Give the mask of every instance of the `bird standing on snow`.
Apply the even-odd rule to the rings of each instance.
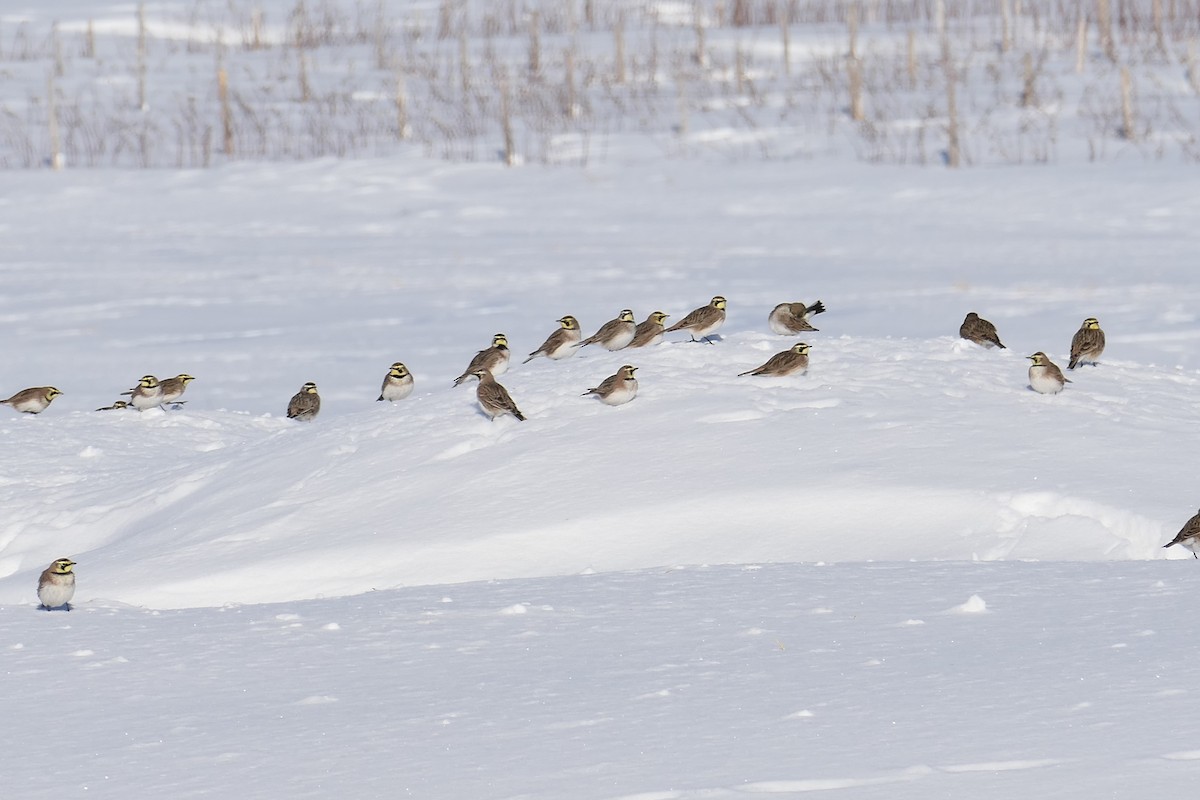
[[[805,375],[808,367],[810,346],[802,342],[797,344],[788,350],[775,354],[764,364],[752,370],[740,373],[738,377],[748,375],[781,376],[791,375],[797,372]]]
[[[180,403],[187,402],[178,400],[185,391],[189,383],[196,379],[189,374],[184,373],[171,378],[166,379],[160,382],[161,394],[161,404]]]
[[[561,325],[558,329],[551,333],[539,348],[531,353],[523,363],[527,363],[537,357],[543,356],[551,360],[560,360],[575,355],[582,335],[578,321],[572,315],[567,315],[556,321]]]
[[[1165,545],[1164,548],[1168,548],[1176,544],[1180,544],[1192,551],[1195,558],[1200,558],[1200,511],[1185,524],[1173,540]]]
[[[673,332],[679,330],[687,331],[691,336],[693,341],[702,341],[712,344],[709,337],[719,329],[726,319],[726,299],[721,296],[714,296],[708,305],[695,309],[678,322],[664,332]]]
[[[770,313],[768,319],[769,328],[775,333],[782,335],[790,335],[807,331],[819,331],[808,322],[811,316],[827,311],[824,305],[819,299],[811,306],[807,306],[802,302],[779,303]]]
[[[0,404],[8,404],[17,411],[30,414],[38,414],[45,410],[56,397],[63,393],[55,387],[35,387],[25,389],[4,400],[0,400]]]
[[[481,368],[470,373],[479,379],[479,383],[477,387],[477,400],[482,410],[494,421],[496,417],[506,414],[511,414],[520,421],[525,421],[525,417],[520,411],[504,386],[498,383],[489,371]]]
[[[471,360],[466,370],[454,380],[453,385],[458,386],[478,369],[486,369],[494,376],[498,376],[507,371],[510,359],[510,353],[506,336],[502,333],[498,333],[493,336],[492,344],[489,348],[479,351]]]
[[[1040,351],[1027,357],[1032,363],[1028,371],[1030,387],[1041,394],[1056,394],[1062,391],[1068,381],[1063,375],[1061,369],[1048,358],[1044,353]]]
[[[995,347],[1002,349],[1007,349],[1000,340],[995,326],[989,321],[980,317],[976,312],[969,312],[960,327],[960,337],[988,348]]]
[[[130,396],[129,404],[141,411],[159,406],[162,402],[162,391],[161,384],[154,375],[146,375],[140,379],[137,386],[120,394]]]
[[[580,349],[590,344],[598,344],[607,350],[612,351],[620,350],[628,346],[634,338],[637,327],[633,313],[630,309],[623,309],[618,317],[603,324],[596,333],[580,342]]]
[[[40,574],[37,592],[42,609],[49,610],[60,607],[65,607],[67,611],[71,610],[70,601],[73,597],[75,591],[76,579],[73,569],[76,563],[68,558],[59,558]]]
[[[312,382],[306,382],[296,394],[290,400],[287,410],[287,417],[301,421],[310,421],[316,417],[320,409],[320,400],[316,384]]]
[[[647,319],[635,327],[634,337],[627,347],[637,348],[659,344],[664,337],[664,322],[670,315],[660,311],[655,311],[649,315]]]
[[[1068,369],[1073,369],[1077,366],[1087,363],[1096,364],[1105,347],[1105,334],[1101,329],[1097,319],[1089,317],[1083,321],[1081,328],[1075,333],[1072,339]]]
[[[637,395],[638,383],[634,375],[638,368],[628,365],[624,365],[614,374],[605,379],[599,386],[588,390],[581,396],[595,395],[602,403],[612,406],[620,405],[629,402]]]
[[[414,380],[411,374],[402,362],[395,362],[391,366],[382,383],[380,395],[376,401],[397,401],[407,398],[412,392],[414,388]]]

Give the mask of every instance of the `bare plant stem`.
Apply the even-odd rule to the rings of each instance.
[[[511,91],[507,75],[502,72],[500,76],[500,109],[502,132],[504,144],[504,160],[506,165],[513,166],[517,163],[515,139],[512,122],[511,103]]]
[[[1101,44],[1106,56],[1114,65],[1119,61],[1112,29],[1112,17],[1110,0],[1096,0],[1097,25]]]
[[[218,99],[221,111],[221,118],[223,137],[223,151],[226,157],[232,157],[234,153],[234,129],[229,94],[228,75],[223,65],[218,62],[217,78],[218,86]]]
[[[857,52],[858,22],[858,6],[852,4],[847,10],[847,20],[849,41],[847,62],[850,102],[850,118],[856,122],[862,122],[865,118],[863,99],[863,74],[862,64]]]
[[[529,42],[528,69],[530,80],[537,80],[541,72],[540,13],[536,8],[529,13]]]
[[[60,133],[57,106],[57,91],[54,74],[52,73],[48,76],[47,87],[47,99],[48,131],[50,142],[50,149],[49,164],[53,170],[58,171],[64,167],[64,158],[61,150]]]
[[[1122,120],[1123,124],[1122,137],[1128,141],[1133,142],[1137,140],[1133,99],[1133,83],[1128,66],[1122,65],[1120,73],[1120,85]]]
[[[146,92],[147,52],[145,17],[145,8],[144,3],[139,3],[137,7],[137,23],[138,27],[137,50],[137,76],[138,98],[137,107],[141,110],[147,109]]]
[[[623,12],[618,18],[617,22],[614,28],[614,82],[618,85],[623,85],[626,81],[626,70],[625,63],[626,59],[625,50],[625,40],[624,36],[625,20]]]
[[[1077,24],[1076,47],[1076,54],[1075,73],[1081,74],[1085,71],[1087,48],[1087,32],[1088,28],[1086,15],[1081,9]]]

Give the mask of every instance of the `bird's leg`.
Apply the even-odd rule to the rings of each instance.
[[[64,604],[66,609],[68,612],[72,610],[71,604],[69,602]]]

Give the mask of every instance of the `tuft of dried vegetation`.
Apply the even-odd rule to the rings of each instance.
[[[915,0],[449,0],[418,4],[369,0],[194,0],[190,6],[134,6],[128,19],[78,20],[39,27],[27,22],[0,24],[0,168],[103,166],[203,168],[236,160],[290,160],[386,156],[415,146],[428,156],[453,160],[586,165],[622,137],[650,137],[667,153],[686,157],[711,152],[723,158],[794,159],[847,150],[868,162],[966,167],[979,164],[1051,163],[1067,157],[1096,160],[1123,156],[1194,161],[1198,154],[1200,0],[985,0],[973,3]]]

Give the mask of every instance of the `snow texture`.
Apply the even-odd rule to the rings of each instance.
[[[0,641],[4,682],[0,796],[16,798],[291,797],[681,800],[814,795],[863,800],[1189,797],[1200,778],[1200,704],[1185,682],[1199,655],[1190,627],[1200,566],[1184,548],[1162,549],[1200,504],[1193,467],[1200,384],[1199,198],[1191,169],[1141,162],[952,172],[815,161],[777,163],[665,160],[648,152],[581,170],[445,164],[417,154],[377,161],[234,165],[206,171],[7,172],[0,186],[0,329],[6,339],[0,393],[53,384],[65,393],[37,417],[0,407]],[[570,313],[588,334],[623,308],[682,316],[720,293],[730,314],[712,347],[673,333],[654,348],[519,363]],[[483,416],[471,386],[450,383],[497,331],[508,334],[514,363],[501,378],[529,421]],[[1099,365],[1074,370],[1063,394],[1043,397],[1029,389],[1025,356],[1041,349],[1064,368],[1071,336],[1087,316],[1097,316],[1109,342]],[[179,409],[99,412],[146,373],[165,376],[196,375]],[[74,611],[37,611],[37,575],[57,556],[78,561]],[[829,309],[802,338],[770,334],[765,318],[777,302],[821,299]],[[736,377],[801,339],[813,345],[807,376]],[[610,408],[580,394],[627,363],[638,367],[638,398]],[[985,350],[956,337],[967,311],[995,322],[1008,350]],[[285,419],[286,402],[306,380],[319,385],[322,413],[306,425]],[[392,361],[413,371],[415,393],[397,404],[374,400]]]

